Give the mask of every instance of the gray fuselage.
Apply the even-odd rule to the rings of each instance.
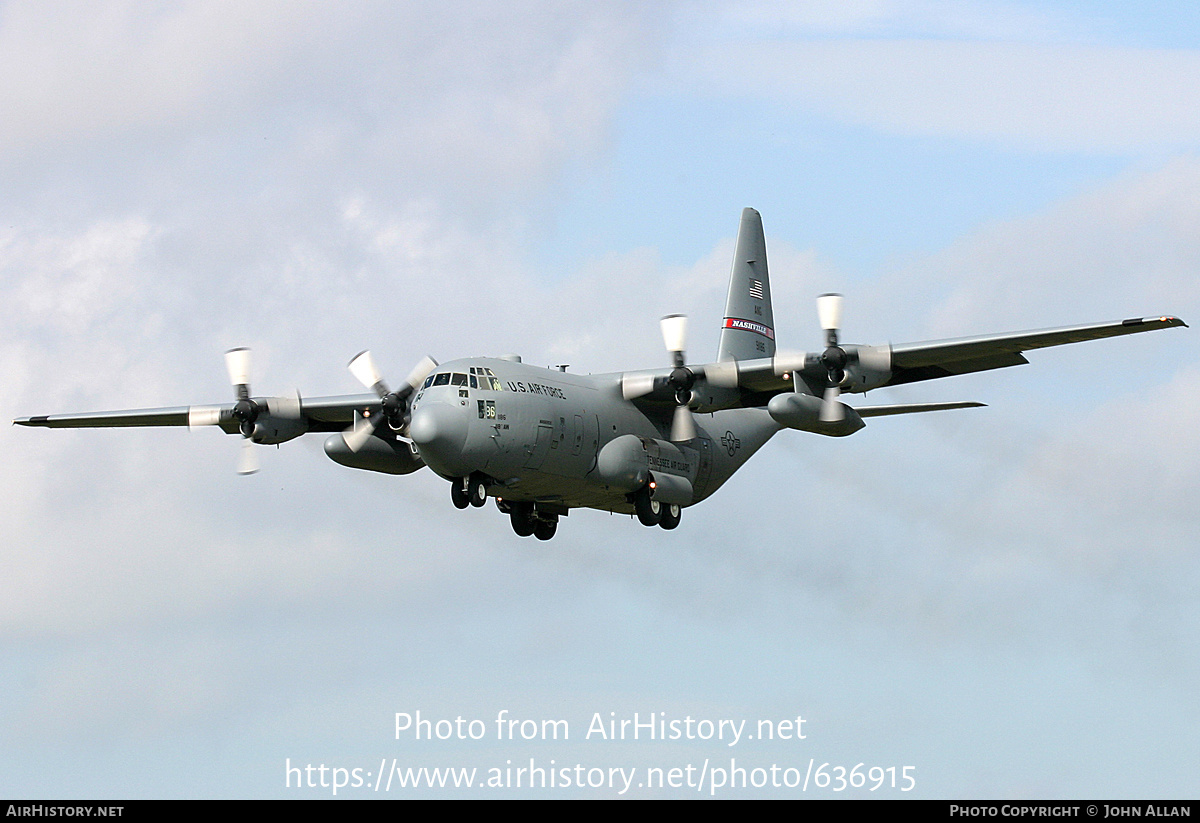
[[[679,444],[668,441],[669,406],[657,421],[621,396],[620,375],[578,375],[503,359],[474,358],[441,364],[416,393],[412,406],[412,430],[425,463],[439,475],[452,479],[480,472],[493,480],[496,494],[506,500],[537,502],[629,513],[634,509],[627,496],[652,476],[670,484],[682,477],[690,493],[683,505],[696,503],[712,494],[780,428],[763,409],[735,409],[697,416],[697,437]]]

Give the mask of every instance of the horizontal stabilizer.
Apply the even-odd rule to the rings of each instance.
[[[943,403],[930,403],[904,404],[858,407],[854,409],[862,418],[925,412],[981,407],[985,408],[986,404],[975,402],[945,402]]]

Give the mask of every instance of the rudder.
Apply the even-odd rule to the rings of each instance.
[[[760,215],[754,208],[745,208],[742,213],[730,278],[728,295],[719,344],[718,361],[755,359],[774,356],[776,349],[764,234]]]

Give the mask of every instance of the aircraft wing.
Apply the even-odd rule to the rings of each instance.
[[[895,385],[1028,363],[1022,352],[1029,350],[1186,325],[1181,319],[1168,316],[1126,319],[1122,321],[1029,331],[975,336],[890,346],[892,376],[883,385]]]
[[[234,402],[226,404],[47,415],[18,418],[12,421],[16,425],[57,428],[147,427],[216,425],[228,433],[237,433],[239,424],[234,415]],[[304,430],[312,432],[339,431],[353,423],[355,411],[366,417],[379,409],[380,399],[371,394],[304,399],[297,396],[283,397],[253,398],[255,402],[264,407],[267,415],[304,422]]]

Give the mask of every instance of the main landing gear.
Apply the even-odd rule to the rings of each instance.
[[[451,499],[456,508],[465,509],[469,505],[476,507],[482,507],[486,501],[489,482],[483,474],[476,472],[468,477],[456,479],[451,482]]]
[[[638,520],[645,526],[653,526],[657,525],[667,530],[675,529],[679,524],[681,519],[681,507],[674,504],[665,504],[651,497],[649,486],[645,486],[632,495],[632,500]]]
[[[540,540],[550,540],[556,533],[560,514],[536,509],[532,503],[524,502],[510,502],[497,498],[497,506],[503,512],[509,515],[513,531],[520,537],[534,536]],[[457,478],[451,481],[451,499],[456,508],[465,510],[468,506],[481,507],[487,502],[487,491],[491,481],[486,475],[476,472],[465,478]]]
[[[498,501],[498,506],[501,511],[509,514],[512,527],[515,533],[521,537],[535,536],[539,540],[549,540],[555,535],[559,518],[558,514],[535,510],[533,503],[523,502]]]

